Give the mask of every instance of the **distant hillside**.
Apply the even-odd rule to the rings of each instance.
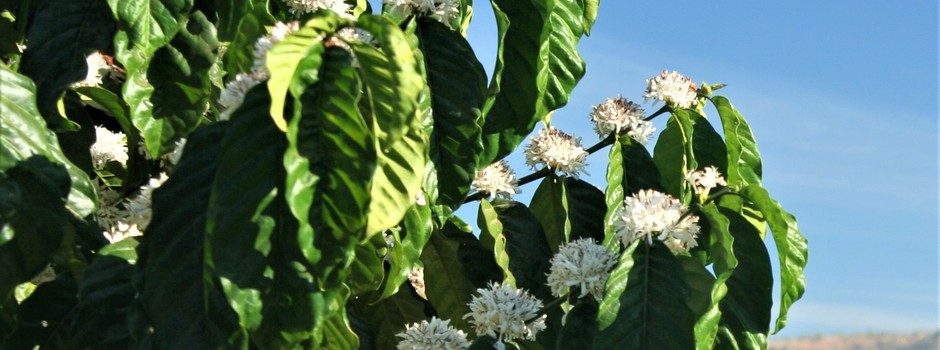
[[[814,350],[819,349],[836,350],[940,350],[940,331],[936,332],[925,332],[900,334],[890,333],[877,333],[853,335],[828,335],[783,339],[769,339],[769,349],[776,350]]]

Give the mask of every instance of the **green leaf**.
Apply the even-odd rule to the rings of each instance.
[[[741,194],[754,204],[766,218],[772,232],[778,256],[781,276],[781,297],[780,310],[776,322],[774,333],[779,332],[787,323],[786,315],[791,305],[801,298],[805,290],[805,277],[803,271],[807,265],[808,253],[807,240],[801,233],[798,227],[796,219],[793,215],[784,210],[778,202],[770,197],[766,189],[758,185],[750,185],[741,189]]]
[[[387,252],[385,238],[381,235],[375,235],[368,241],[355,246],[355,256],[349,269],[351,270],[347,283],[351,291],[354,296],[377,290],[380,288],[385,276],[384,265],[384,259]]]
[[[296,100],[303,94],[307,87],[316,81],[318,61],[325,47],[323,43],[324,35],[335,32],[339,27],[346,24],[345,20],[335,15],[319,16],[307,22],[299,29],[278,42],[267,52],[265,64],[271,75],[267,82],[271,98],[270,114],[276,126],[282,131],[287,131],[287,121],[284,116],[285,104],[288,93]],[[295,114],[299,113],[299,109],[295,108]]]
[[[66,206],[71,214],[79,218],[84,218],[96,211],[98,199],[94,188],[87,174],[70,162],[62,152],[54,133],[47,128],[36,107],[35,96],[35,86],[27,77],[13,72],[5,67],[0,67],[0,102],[0,108],[3,112],[0,116],[0,144],[0,171],[14,167],[18,161],[26,160],[34,155],[41,155],[56,163],[64,166],[69,175],[71,186]]]
[[[247,335],[238,323],[238,317],[232,309],[219,285],[220,281],[206,271],[209,262],[205,242],[206,213],[209,206],[213,179],[216,173],[216,156],[227,124],[215,124],[196,130],[188,140],[183,158],[175,169],[174,176],[153,193],[153,217],[139,250],[139,258],[133,280],[134,288],[139,294],[129,316],[133,325],[132,333],[139,342],[151,342],[154,348],[247,348]]]
[[[362,15],[355,25],[372,34],[378,43],[378,49],[361,42],[349,43],[361,67],[359,71],[365,88],[364,94],[369,99],[365,101],[370,112],[367,118],[376,123],[375,133],[379,141],[380,153],[388,150],[400,139],[410,132],[418,104],[418,98],[425,86],[424,80],[419,72],[418,63],[406,36],[391,20],[382,16]]]
[[[488,282],[503,280],[498,266],[493,258],[493,253],[482,245],[472,234],[461,231],[450,223],[441,229],[434,232],[423,252],[421,259],[425,267],[424,271],[427,297],[441,319],[451,319],[451,326],[469,333],[472,327],[463,317],[468,311],[466,306],[477,288],[484,288]]]
[[[224,10],[220,8],[220,15],[219,40],[225,40],[231,36],[229,44],[226,48],[226,52],[223,58],[224,62],[223,66],[230,80],[238,73],[251,71],[254,61],[254,45],[257,39],[268,33],[266,27],[273,26],[277,20],[268,12],[266,0],[256,0],[257,4],[242,16],[236,17],[236,13],[223,12]],[[237,30],[233,32],[227,32],[232,23],[237,24]],[[216,3],[230,4],[231,0],[221,0]],[[235,12],[237,5],[233,5],[231,12]],[[243,3],[250,3],[246,0],[238,0]],[[231,16],[231,19],[226,19],[226,16]]]
[[[490,84],[488,98],[483,109],[485,120],[483,131],[484,154],[480,158],[479,165],[484,166],[510,153],[532,130],[536,122],[546,115],[549,111],[545,110],[541,100],[547,83],[547,67],[550,47],[547,43],[551,28],[550,20],[552,3],[530,0],[491,0],[496,18],[498,37],[496,64]]]
[[[638,240],[625,249],[617,266],[612,271],[607,283],[606,294],[600,305],[598,318],[601,331],[595,341],[594,349],[692,349],[695,343],[693,332],[695,317],[686,303],[690,290],[684,279],[683,268],[667,247],[657,241],[651,246],[644,241]]]
[[[544,96],[542,101],[544,111],[553,111],[566,105],[570,94],[578,82],[585,74],[585,64],[576,45],[584,34],[584,20],[585,12],[580,0],[560,0],[553,3],[549,20],[550,32],[547,44],[550,48],[547,62],[546,83]]]
[[[18,327],[15,332],[4,339],[0,339],[0,348],[7,349],[34,349],[41,346],[45,348],[66,349],[74,348],[63,341],[63,337],[57,333],[63,333],[69,322],[68,317],[74,310],[77,303],[75,282],[70,278],[59,278],[53,281],[42,284],[25,300],[19,305],[19,314],[17,315]]]
[[[612,144],[609,153],[609,159],[606,176],[605,200],[604,229],[604,238],[602,241],[604,246],[615,252],[620,250],[620,244],[616,234],[616,227],[618,221],[617,214],[625,199],[624,190],[624,177],[625,171],[624,167],[623,146],[619,140]]]
[[[363,96],[360,102],[360,110],[371,125],[378,149],[378,164],[372,184],[367,235],[376,234],[396,225],[401,221],[407,209],[413,204],[420,189],[428,154],[428,140],[417,114],[418,97],[426,85],[418,71],[416,58],[407,39],[398,27],[388,19],[364,14],[356,25],[374,34],[382,49],[360,42],[349,42],[360,66],[358,72],[363,85]]]
[[[572,225],[569,219],[565,180],[550,174],[541,181],[530,202],[530,209],[540,223],[545,233],[545,237],[552,252],[556,254],[561,244],[569,241]]]
[[[110,52],[112,36],[115,30],[115,22],[105,2],[96,0],[49,0],[35,14],[31,20],[30,31],[27,37],[29,44],[23,55],[20,67],[22,73],[35,81],[38,88],[36,94],[39,110],[51,129],[55,131],[74,131],[78,127],[59,114],[57,103],[68,86],[85,78],[87,69],[85,58],[94,51]]]
[[[175,149],[175,141],[187,136],[199,123],[208,109],[212,86],[209,76],[209,72],[216,60],[214,52],[218,47],[214,25],[199,11],[192,13],[169,44],[156,51],[152,59],[146,67],[147,77],[150,86],[130,94],[131,90],[125,85],[125,97],[132,110],[132,121],[141,132],[147,151],[153,156],[165,154]],[[136,103],[151,104],[153,109],[146,110],[134,105]]]
[[[583,11],[582,25],[584,28],[585,35],[590,35],[590,31],[596,19],[600,0],[578,0],[582,3]]]
[[[500,267],[504,277],[502,282],[516,288],[516,281],[510,268],[510,260],[507,248],[506,237],[503,232],[503,226],[496,210],[490,202],[486,200],[481,200],[478,216],[478,224],[481,229],[480,239],[482,243],[493,251],[494,257],[497,264]]]
[[[721,137],[705,117],[694,110],[687,110],[689,117],[689,121],[692,126],[693,148],[694,157],[698,168],[693,170],[701,169],[707,166],[714,166],[723,174],[727,174],[727,150],[724,142]]]
[[[625,195],[633,195],[641,190],[650,189],[660,191],[664,191],[661,181],[661,174],[654,160],[645,147],[631,138],[627,137],[620,137],[619,141],[622,147],[623,163],[623,186]]]
[[[134,345],[128,326],[127,314],[136,292],[131,284],[133,265],[123,258],[115,255],[98,254],[85,271],[80,282],[78,293],[79,302],[69,323],[66,339],[70,348],[76,349],[97,348],[129,348]],[[136,246],[135,239],[126,239],[115,244],[127,245],[133,242]],[[112,252],[118,248],[110,248]],[[115,247],[114,244],[106,247]]]
[[[718,342],[722,344],[732,342],[746,349],[766,349],[771,316],[773,281],[769,255],[757,228],[735,209],[740,207],[741,198],[725,196],[720,199],[719,211],[729,219],[729,230],[733,237],[733,248],[738,264],[726,282],[727,294],[721,301],[720,306],[722,317],[720,326],[728,331],[719,330]]]
[[[603,241],[605,227],[604,216],[606,209],[604,193],[592,185],[582,180],[566,177],[559,178],[554,176],[549,176],[542,180],[530,203],[531,211],[538,219],[545,231],[547,240],[552,252],[556,254],[561,244],[581,238],[592,238],[597,242]]]
[[[282,168],[280,159],[286,145],[283,134],[279,132],[267,116],[270,99],[264,85],[259,85],[247,92],[242,105],[232,115],[225,133],[221,136],[215,171],[204,186],[209,186],[212,191],[208,205],[205,224],[207,250],[211,250],[212,265],[231,306],[239,315],[240,323],[250,331],[258,328],[262,317],[261,291],[267,290],[272,282],[270,274],[265,275],[269,267],[267,261],[272,249],[274,231],[287,229],[276,225],[275,217],[266,211],[267,207],[283,208],[287,203],[274,202],[281,180],[278,172],[271,170]],[[190,157],[185,150],[183,159]]]
[[[483,148],[480,140],[482,129],[481,109],[485,99],[486,75],[484,70],[466,39],[443,24],[433,19],[425,18],[418,20],[416,32],[427,69],[428,84],[430,88],[434,125],[433,131],[430,135],[430,157],[437,170],[439,179],[439,203],[457,208],[463,201],[470,189],[470,185],[475,175],[479,155]]]
[[[394,246],[390,248],[390,265],[383,291],[379,298],[386,298],[398,292],[399,286],[407,280],[412,269],[417,266],[424,248],[430,238],[432,230],[431,213],[429,206],[414,204],[406,213],[399,232],[391,231],[396,240]]]
[[[710,258],[713,262],[712,268],[715,274],[715,280],[711,288],[709,309],[699,318],[695,326],[696,344],[696,349],[709,349],[714,346],[719,329],[720,321],[722,316],[719,306],[721,301],[727,293],[726,281],[732,274],[738,263],[733,251],[734,237],[729,229],[730,221],[714,203],[709,203],[701,208],[702,215],[707,221],[709,231],[707,235],[709,240],[707,248]]]
[[[598,303],[592,298],[581,298],[565,315],[565,324],[558,333],[556,348],[561,349],[593,348],[596,336],[598,332],[598,322],[597,318],[599,309]]]
[[[752,184],[757,185],[761,183],[762,168],[760,154],[750,127],[743,117],[724,96],[714,96],[710,99],[715,105],[721,118],[727,149],[727,181],[729,186],[736,187],[741,187]]]
[[[688,256],[676,256],[684,271],[685,280],[689,287],[689,295],[686,303],[692,312],[695,318],[698,319],[712,308],[711,292],[716,278],[695,258]]]
[[[407,283],[396,288],[399,292],[376,303],[370,303],[364,298],[352,301],[355,310],[365,318],[373,329],[374,341],[378,350],[394,350],[400,339],[394,336],[398,333],[404,331],[407,324],[419,322],[428,318],[424,311],[428,303],[420,298]]]
[[[327,349],[358,349],[360,344],[359,338],[353,331],[349,324],[349,320],[347,317],[345,308],[325,322],[323,329],[324,335],[323,334],[324,341],[321,347]]]
[[[503,225],[503,234],[506,239],[506,248],[509,259],[509,267],[519,288],[523,288],[542,300],[552,300],[551,290],[547,285],[547,277],[550,271],[550,260],[553,254],[539,221],[527,207],[521,203],[512,201],[500,202],[493,203],[499,220]],[[486,241],[481,238],[481,242],[487,245]]]
[[[689,171],[698,168],[694,157],[693,144],[693,127],[689,110],[676,109],[668,120],[666,128],[660,133],[654,151],[653,158],[660,173],[662,184],[666,193],[683,200],[684,203],[689,203],[684,199],[691,198],[690,189],[685,179]]]

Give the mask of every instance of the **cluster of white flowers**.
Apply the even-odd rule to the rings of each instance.
[[[560,297],[567,294],[571,287],[580,286],[580,299],[590,293],[598,301],[602,299],[610,269],[616,264],[614,254],[590,238],[572,241],[563,245],[551,260],[551,266],[547,284],[551,288],[553,295]]]
[[[637,104],[622,97],[616,98],[608,98],[601,104],[594,106],[590,115],[591,119],[595,124],[595,130],[602,139],[612,133],[620,133],[626,131],[628,136],[644,145],[648,143],[649,139],[655,130],[651,122],[644,120],[644,110]]]
[[[81,81],[77,82],[71,85],[76,87],[81,86],[97,86],[102,84],[104,78],[113,78],[122,76],[123,74],[114,70],[108,63],[104,56],[98,51],[96,51],[86,56],[86,62],[87,68],[86,77]]]
[[[471,312],[465,315],[464,318],[470,318],[470,323],[474,325],[478,336],[486,335],[497,339],[497,348],[501,348],[504,341],[512,341],[518,339],[535,340],[536,334],[546,328],[544,315],[539,318],[539,311],[543,306],[542,302],[523,289],[515,289],[510,286],[492,282],[489,287],[477,289],[478,295],[474,296],[468,305]]]
[[[108,161],[114,161],[119,162],[123,164],[127,162],[128,158],[128,151],[126,143],[126,138],[124,134],[120,132],[113,132],[103,127],[95,126],[96,141],[90,148],[93,164],[96,169],[102,169]]]
[[[547,128],[539,131],[538,135],[530,140],[530,143],[525,148],[526,164],[534,169],[538,163],[555,171],[560,171],[578,179],[578,173],[584,171],[585,163],[588,153],[581,147],[580,138],[576,138],[562,132],[554,128]]]
[[[696,237],[700,229],[697,216],[686,214],[687,208],[678,200],[668,195],[652,190],[641,190],[635,195],[625,198],[622,208],[618,210],[617,217],[618,221],[616,233],[624,245],[629,245],[632,241],[645,238],[650,245],[654,235],[660,240],[675,254],[686,252],[691,248],[697,246]]]
[[[164,183],[167,178],[166,174],[161,174],[158,178],[151,178],[147,184],[141,187],[137,195],[131,198],[122,199],[119,193],[102,184],[99,179],[95,181],[96,188],[99,199],[99,207],[97,213],[98,223],[104,230],[103,235],[112,243],[131,237],[141,236],[151,221],[152,215],[151,205],[152,201],[152,191]]]
[[[459,19],[460,13],[459,0],[383,0],[383,4],[389,7],[391,12],[398,17],[404,18],[413,15],[430,17],[456,30],[458,23],[454,23]]]
[[[244,73],[238,73],[235,78],[228,82],[220,95],[219,102],[224,109],[219,116],[219,120],[229,120],[233,112],[240,106],[243,101],[245,96],[250,89],[259,84],[262,80],[257,79],[253,75]]]
[[[477,171],[476,176],[471,185],[481,192],[487,193],[491,200],[498,196],[509,199],[515,194],[521,193],[514,171],[509,166],[504,159],[494,163],[481,170]]]
[[[727,186],[726,181],[716,167],[712,166],[708,166],[700,170],[690,172],[686,177],[686,181],[692,184],[697,195],[702,199],[706,198],[711,190],[712,189],[719,186]]]
[[[322,9],[328,9],[342,16],[351,18],[353,8],[343,0],[285,0],[285,3],[291,8],[290,11],[294,13],[312,13]]]
[[[458,330],[449,325],[450,320],[440,320],[433,316],[430,322],[426,320],[419,323],[413,323],[406,326],[406,330],[395,335],[403,339],[397,344],[397,349],[402,350],[429,350],[433,349],[452,350],[468,349],[470,345],[463,331]]]
[[[653,99],[665,102],[671,107],[676,108],[690,108],[697,103],[697,86],[691,79],[676,72],[663,71],[660,75],[654,77],[647,80],[648,87],[644,96],[647,99]]]

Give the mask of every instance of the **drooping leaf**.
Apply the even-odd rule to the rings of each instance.
[[[383,264],[387,251],[385,238],[381,235],[375,235],[369,241],[355,245],[355,256],[349,268],[350,274],[347,283],[352,295],[360,295],[379,289],[385,277],[384,265]]]
[[[247,336],[238,323],[238,317],[229,305],[216,277],[205,274],[208,263],[205,242],[206,213],[209,206],[212,187],[206,185],[211,183],[216,173],[216,156],[227,124],[215,124],[198,129],[188,140],[183,157],[171,178],[153,193],[153,217],[139,250],[140,256],[133,277],[134,289],[140,293],[129,314],[135,327],[131,330],[137,342],[152,343],[154,348],[247,348]]]
[[[695,343],[693,331],[695,317],[686,303],[689,295],[689,288],[683,277],[683,268],[667,247],[657,241],[652,246],[639,239],[625,249],[618,264],[612,271],[607,283],[606,294],[600,305],[598,318],[601,331],[595,339],[594,349],[692,349]]]
[[[542,300],[552,300],[550,289],[546,284],[549,271],[552,252],[541,225],[531,211],[522,203],[511,201],[493,203],[500,222],[503,224],[503,234],[506,239],[506,248],[509,259],[509,267],[516,281],[517,287],[525,289]]]
[[[714,128],[704,116],[695,111],[688,110],[689,120],[692,126],[693,152],[697,164],[697,169],[690,169],[693,170],[701,169],[707,166],[714,166],[723,174],[727,174],[727,166],[728,162],[727,151],[725,144],[720,135],[716,132]]]
[[[468,311],[466,307],[476,289],[485,287],[488,282],[501,281],[503,278],[490,250],[484,247],[472,234],[461,231],[451,223],[434,232],[423,253],[421,259],[425,267],[424,271],[427,297],[441,319],[451,319],[451,326],[469,333],[472,328],[463,317]]]
[[[724,96],[714,96],[710,99],[717,109],[722,122],[727,150],[727,181],[729,186],[740,187],[752,184],[759,185],[761,181],[762,168],[760,154],[757,148],[756,142],[750,127],[743,117]]]
[[[82,276],[78,292],[78,305],[73,312],[63,341],[67,341],[69,348],[79,349],[94,348],[128,348],[134,346],[128,324],[127,314],[136,292],[130,283],[133,272],[133,265],[123,258],[114,255],[114,251],[122,249],[114,245],[109,245],[111,254],[101,254],[96,257]],[[133,239],[125,239],[115,244],[127,244],[137,242]]]
[[[36,97],[40,112],[50,128],[55,131],[75,130],[78,125],[70,122],[58,112],[57,103],[68,86],[85,78],[87,70],[86,57],[95,51],[110,52],[112,36],[115,30],[115,22],[106,3],[98,0],[48,0],[35,14],[31,20],[30,31],[27,37],[29,44],[23,55],[20,68],[22,73],[32,79],[37,84]]]
[[[732,342],[743,348],[752,349],[766,349],[771,317],[772,295],[774,282],[770,262],[770,257],[757,229],[735,209],[727,209],[740,206],[740,198],[725,196],[720,199],[719,211],[729,220],[729,230],[733,237],[733,248],[738,264],[726,282],[727,294],[720,302],[721,322],[717,342],[724,344]],[[724,332],[721,328],[728,329]]]
[[[430,136],[430,157],[437,169],[439,181],[439,203],[455,207],[460,206],[469,190],[474,177],[482,146],[480,139],[482,128],[481,109],[485,100],[486,76],[483,68],[466,39],[443,24],[435,20],[425,18],[418,20],[416,32],[423,55],[428,77],[428,84],[430,88],[434,128]]]
[[[734,237],[729,230],[730,220],[725,217],[714,203],[709,203],[701,208],[702,215],[707,221],[709,229],[707,247],[715,276],[715,280],[710,291],[710,307],[698,320],[695,327],[696,343],[696,349],[709,349],[714,346],[719,329],[721,317],[720,303],[727,293],[726,282],[737,266],[738,262],[733,249]]]
[[[530,207],[531,211],[539,221],[545,233],[545,236],[550,248],[553,253],[557,252],[560,245],[568,241],[570,237],[572,224],[568,215],[569,206],[567,200],[565,179],[551,175],[546,177],[541,181],[530,202]]]
[[[199,11],[191,13],[170,43],[157,50],[146,68],[146,75],[149,86],[130,95],[131,90],[125,85],[125,97],[132,110],[131,118],[134,124],[141,132],[147,151],[153,156],[165,154],[175,149],[174,142],[188,135],[190,131],[196,127],[208,109],[212,86],[209,76],[209,72],[216,60],[214,52],[218,45],[214,25]],[[134,103],[153,105],[149,110],[142,109]]]
[[[485,121],[483,129],[484,152],[481,156],[479,165],[484,166],[510,153],[530,133],[536,122],[547,114],[541,102],[547,81],[547,63],[550,52],[547,42],[550,31],[551,2],[527,0],[491,0],[497,24],[498,40],[496,63],[490,83],[488,98],[483,110]]]
[[[620,245],[619,241],[616,236],[616,225],[619,220],[617,214],[620,207],[622,207],[625,196],[624,178],[625,172],[623,164],[624,160],[622,143],[618,140],[611,145],[609,153],[609,161],[607,166],[605,196],[604,232],[603,245],[613,251],[619,251]]]
[[[262,315],[261,293],[272,284],[271,276],[265,276],[268,257],[272,249],[272,236],[275,229],[285,229],[276,226],[275,218],[265,211],[274,202],[280,181],[279,173],[273,170],[281,167],[280,158],[285,148],[283,136],[266,116],[270,100],[264,85],[259,85],[247,93],[241,106],[232,115],[226,131],[221,137],[217,159],[216,171],[209,178],[212,193],[206,211],[206,243],[211,252],[213,270],[219,277],[230,306],[236,311],[243,326],[250,331],[260,326]]]
[[[569,349],[584,348],[588,349],[593,348],[596,336],[598,332],[598,321],[597,319],[599,307],[598,303],[592,298],[581,298],[565,315],[565,324],[558,333],[556,349]]]
[[[0,171],[14,167],[18,161],[23,161],[35,155],[41,155],[58,164],[63,165],[68,172],[71,186],[66,205],[69,212],[79,218],[83,218],[95,212],[98,200],[95,190],[87,174],[71,163],[62,152],[54,133],[47,128],[36,106],[35,97],[35,86],[27,77],[13,72],[7,68],[0,66],[0,88],[3,92],[0,96],[0,126],[0,141],[3,145],[0,149]]]
[[[592,185],[582,180],[566,177],[559,178],[554,176],[549,176],[542,180],[530,203],[531,211],[538,219],[545,231],[549,245],[553,253],[557,252],[559,247],[566,242],[582,238],[592,238],[598,242],[604,241],[604,216],[606,212],[605,197],[604,193]]]
[[[664,191],[661,179],[661,171],[657,168],[657,164],[643,145],[628,137],[620,137],[619,141],[622,147],[623,163],[623,186],[625,195],[632,195],[642,190],[651,189],[659,191]]]
[[[347,22],[334,14],[317,17],[303,24],[303,26],[275,44],[266,54],[265,65],[269,72],[270,77],[267,82],[269,92],[271,96],[270,115],[279,129],[283,131],[287,131],[287,120],[284,116],[285,107],[289,92],[294,100],[299,99],[309,85],[313,84],[317,77],[317,65],[325,47],[323,41],[325,35],[333,32]],[[299,114],[300,108],[294,108],[295,117]]]
[[[742,189],[740,193],[755,205],[767,220],[773,235],[779,261],[781,280],[780,290],[781,294],[779,315],[777,317],[774,333],[779,332],[786,324],[787,320],[786,316],[790,306],[802,297],[805,290],[805,277],[803,271],[806,267],[808,256],[808,243],[806,238],[801,234],[795,217],[783,209],[779,203],[770,197],[766,189],[758,185],[752,184]]]
[[[349,323],[345,307],[326,321],[323,327],[323,337],[324,341],[321,345],[322,348],[329,349],[358,349],[360,344],[359,338],[353,331]]]
[[[549,22],[550,28],[548,42],[549,52],[546,76],[546,85],[542,103],[545,111],[553,111],[567,104],[569,96],[575,86],[585,73],[585,63],[577,47],[578,42],[585,32],[584,23],[586,14],[581,1],[562,1],[553,1]]]

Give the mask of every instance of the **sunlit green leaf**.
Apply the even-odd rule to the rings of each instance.
[[[728,167],[727,174],[727,181],[730,186],[738,187],[753,184],[759,185],[761,181],[762,167],[760,154],[757,148],[756,142],[750,127],[743,117],[724,96],[713,96],[711,100],[717,109],[722,122],[728,155],[727,163]]]

